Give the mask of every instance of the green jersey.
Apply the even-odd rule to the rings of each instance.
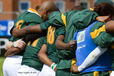
[[[67,13],[63,14],[59,12],[54,12],[50,14],[49,18],[48,23],[53,26],[60,26],[58,27],[63,26],[67,27],[66,28],[65,38],[65,42],[70,42],[68,41],[72,40],[73,36],[77,29],[79,30],[84,28],[88,26],[89,23],[90,25],[90,22],[94,21],[96,16],[98,15],[94,12],[90,10],[85,10],[83,11],[71,11]],[[75,58],[75,53],[72,51],[62,50],[64,51],[58,51],[58,52],[57,54],[60,60],[59,65],[58,63],[57,69],[67,69],[71,67],[72,58]],[[44,30],[45,30],[50,26],[48,25],[42,26],[41,24],[41,29]],[[89,20],[85,19],[88,18],[89,18]],[[58,73],[57,76],[59,76]],[[67,75],[69,75],[68,73]]]
[[[37,55],[38,55],[38,53],[40,50],[43,44],[44,42],[45,44],[45,37],[40,37],[42,38],[39,38],[35,40],[32,42],[29,41],[26,47],[23,57],[22,61],[22,65],[26,65],[30,67],[34,68],[38,70],[41,70],[43,65],[43,64],[40,60]]]
[[[96,17],[98,16],[96,12],[94,12],[89,9],[89,11],[87,8],[86,10],[80,11],[75,11],[75,10],[64,13],[64,16],[63,14],[62,19],[66,27],[66,30],[64,42],[66,42],[66,43],[72,40],[73,40],[74,33],[78,30],[84,29],[86,27],[93,22],[94,22]],[[58,56],[61,60],[60,61],[57,67],[57,69],[59,69],[56,74],[58,75],[56,76],[64,75],[68,75],[66,76],[72,75],[71,72],[70,72],[66,69],[70,69],[72,65],[76,62],[76,60],[72,58],[75,58],[75,51],[61,50],[63,51],[59,51]],[[77,76],[78,76],[78,74],[74,75]],[[65,73],[67,74],[62,74]]]
[[[67,12],[63,15],[66,16],[66,26],[65,41],[63,42],[67,42],[66,43],[72,40],[75,32],[78,30],[80,30],[86,27],[94,21],[96,20],[94,19],[98,16],[97,13],[94,12],[89,9],[85,9],[87,10],[79,11],[75,11],[75,10],[68,12]],[[70,59],[75,58],[75,53],[74,52],[76,51],[72,51],[65,50],[61,51],[60,50],[59,57],[64,60],[65,59]]]
[[[112,68],[114,71],[114,42],[113,44],[114,38],[114,34],[110,34],[105,31],[105,23],[100,22],[92,26],[91,33],[92,39],[94,40],[95,44],[103,48],[108,48],[107,52],[108,50],[111,54],[112,58]]]
[[[21,29],[26,26],[30,25],[34,25],[39,24],[42,22],[42,19],[37,12],[37,11],[31,8],[29,9],[23,13],[15,20],[13,28],[16,28]],[[10,41],[15,41],[19,39],[20,38],[16,38],[16,39],[12,36],[11,35]]]
[[[94,22],[97,16],[98,16],[96,12],[93,12],[93,11],[89,9],[87,9],[80,11],[76,11],[74,10],[66,13],[66,29],[65,38],[65,42],[69,42],[69,41],[73,40],[74,33],[78,30],[80,30],[85,28],[90,24]]]
[[[34,25],[38,24],[42,22],[42,19],[39,15],[37,11],[31,8],[21,14],[15,21],[14,24],[13,28],[17,28],[21,29],[26,26],[30,25]],[[18,39],[16,39],[11,37],[11,41],[14,41]]]
[[[57,50],[55,46],[55,42],[58,35],[63,34],[65,34],[65,26],[63,24],[61,19],[59,18],[61,18],[60,13],[61,12],[55,12],[51,13],[51,15],[49,16],[49,20],[40,24],[41,28],[43,31],[47,31],[47,40],[46,38],[47,42],[47,54],[50,59],[54,62],[57,63],[59,60],[57,56]]]
[[[47,54],[48,56],[53,62],[58,63],[59,60],[57,56],[57,50],[55,46],[55,42],[58,35],[63,34],[65,34],[65,30],[64,26],[62,27],[57,28],[57,27],[50,26],[48,27],[47,38]]]
[[[61,18],[61,13],[59,12],[52,12],[49,16],[47,21],[41,24],[40,25],[40,26],[43,31],[47,31],[47,30],[50,25],[55,27],[59,27],[64,26],[64,24]],[[48,21],[49,24],[47,24]]]

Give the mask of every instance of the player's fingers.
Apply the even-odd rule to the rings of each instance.
[[[21,44],[25,45],[27,44],[23,41],[20,41],[19,44]]]
[[[20,48],[24,48],[26,46],[22,44],[21,44],[17,47]]]

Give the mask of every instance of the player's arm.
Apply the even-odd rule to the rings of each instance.
[[[74,46],[76,45],[75,40],[72,41],[68,43],[64,43],[64,35],[59,35],[56,40],[55,47],[56,45],[57,49],[68,50],[74,50]]]
[[[26,34],[35,33],[42,33],[42,31],[40,27],[40,24],[32,26],[27,26],[20,30],[21,29],[15,28],[12,30],[12,35],[16,38],[21,36],[25,36]]]
[[[27,26],[23,28],[20,30],[16,28],[15,27],[12,31],[12,35],[16,38],[21,36],[25,36],[27,34],[36,33],[40,34],[44,33],[42,34],[46,33],[47,28],[48,30],[49,23],[47,22],[43,22],[43,23],[32,26]]]
[[[56,64],[49,59],[46,53],[47,49],[47,45],[45,44],[43,44],[41,49],[40,50],[38,54],[39,59],[45,64],[52,68],[55,72],[56,71]],[[54,63],[55,65],[53,65]]]
[[[6,44],[5,49],[6,50],[7,50],[12,47],[16,47],[20,48],[24,47],[22,46],[26,44],[25,43],[22,39],[20,39],[14,42],[10,41]]]
[[[98,59],[107,49],[106,48],[102,48],[98,46],[98,47],[95,48],[86,58],[83,63],[79,66],[74,65],[71,69],[72,72],[76,73],[81,72],[81,71],[95,63]]]
[[[110,45],[113,41],[113,40],[112,36],[105,31],[101,31],[103,30],[99,31],[100,33],[95,37],[92,36],[93,33],[94,35],[98,32],[94,32],[96,29],[97,28],[97,30],[99,29],[97,27],[100,27],[98,26],[96,26],[96,27],[95,29],[94,27],[94,30],[91,35],[96,45],[98,45],[98,47],[97,47],[91,52],[80,66],[76,66],[76,65],[71,68],[71,71],[74,72],[79,72],[88,67],[95,63],[100,56],[108,49],[105,48],[109,46],[109,43]],[[101,28],[104,29],[104,27],[103,26],[99,28],[100,30]]]
[[[14,42],[8,42],[11,44],[7,44],[6,47],[8,47],[5,53],[5,56],[10,56],[18,53],[22,51],[23,50],[24,50],[26,44],[25,43],[25,42],[20,39],[21,40],[18,40]]]
[[[21,50],[18,48],[12,47],[8,49],[4,55],[5,57],[14,55],[20,52]]]

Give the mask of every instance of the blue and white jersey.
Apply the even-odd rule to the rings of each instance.
[[[93,40],[92,39],[90,33],[91,28],[96,22],[97,24],[97,21],[95,22],[83,30],[81,31],[76,32],[74,36],[74,40],[76,40],[77,46],[76,53],[75,51],[77,61],[76,65],[79,66],[83,63],[87,56],[97,47]],[[88,67],[81,72],[83,73],[95,71],[111,71],[112,69],[112,63],[110,54],[109,54],[107,50],[106,52],[102,54],[94,64]]]

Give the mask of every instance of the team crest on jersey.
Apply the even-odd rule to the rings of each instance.
[[[85,29],[84,31],[78,32],[77,37],[77,43],[83,42],[85,38]]]

